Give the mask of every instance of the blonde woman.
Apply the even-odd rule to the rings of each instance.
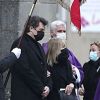
[[[74,84],[74,82],[72,74],[72,70],[71,65],[68,59],[68,53],[65,47],[66,47],[65,45],[65,41],[61,40],[63,39],[52,38],[54,39],[50,39],[48,43],[48,47],[47,58],[47,62],[49,66],[49,71],[51,72],[51,76],[53,81],[53,88],[50,94],[49,95],[48,100],[60,100],[60,96],[58,91],[62,89],[66,91],[63,91],[68,95],[70,95],[72,93],[74,86],[73,82]]]

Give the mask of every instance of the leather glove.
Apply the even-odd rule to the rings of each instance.
[[[20,58],[21,53],[21,49],[16,47],[17,48],[15,48],[10,52],[14,53],[18,60],[19,56]]]

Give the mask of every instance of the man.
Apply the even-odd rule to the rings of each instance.
[[[21,49],[17,48],[14,48],[9,55],[4,58],[1,60],[0,61],[0,100],[5,100],[5,96],[4,89],[2,76],[3,72],[5,72],[7,69],[12,67],[13,65],[17,60],[18,59],[19,59],[21,53]]]
[[[50,26],[50,32],[51,38],[56,38],[54,37],[59,38],[65,40],[66,38],[66,24],[63,22],[59,20],[55,20],[57,21],[53,21]],[[81,65],[77,59],[69,49],[68,48],[69,58],[69,59],[72,65],[72,69],[75,75],[76,73],[77,75],[77,80],[75,81],[79,82],[83,80],[83,71]],[[45,53],[47,53],[48,49],[48,43],[43,43],[43,45],[42,45],[44,49]]]
[[[11,74],[12,75],[11,80],[11,100],[43,100],[45,98],[46,100],[46,98],[49,93],[51,85],[49,81],[49,75],[47,78],[47,71],[45,55],[43,54],[45,54],[42,47],[38,41],[42,39],[44,36],[45,25],[47,25],[47,21],[45,19],[38,16],[32,16],[28,24],[27,31],[23,36],[20,45],[20,47],[22,51],[21,57],[20,58],[12,69]],[[18,45],[20,38],[13,43],[12,48],[13,48],[17,45]]]

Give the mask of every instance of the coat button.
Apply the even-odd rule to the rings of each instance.
[[[40,63],[43,64],[43,62]]]

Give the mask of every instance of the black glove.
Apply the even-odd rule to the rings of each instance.
[[[62,49],[60,54],[58,55],[57,60],[59,63],[66,63],[64,62],[68,61],[68,56],[69,58],[68,51],[65,47],[65,49]]]

